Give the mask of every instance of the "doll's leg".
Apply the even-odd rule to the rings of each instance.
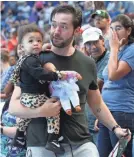
[[[72,115],[72,111],[70,101],[68,97],[60,97],[60,100],[62,107],[64,110],[68,115]]]
[[[60,115],[58,115],[54,117],[48,117],[47,120],[48,134],[48,138],[47,143],[45,147],[47,149],[56,153],[64,153],[64,149],[63,148],[60,144],[58,140],[59,138],[60,122]]]
[[[77,112],[81,111],[80,103],[79,98],[77,91],[71,91],[71,94],[69,95],[70,97],[69,98],[73,106]]]

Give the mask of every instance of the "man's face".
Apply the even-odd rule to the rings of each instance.
[[[95,59],[99,58],[104,52],[105,50],[104,44],[104,40],[102,39],[100,39],[96,41],[89,41],[86,43],[85,44],[85,48],[87,53],[89,54]]]
[[[57,13],[52,19],[51,27],[50,38],[52,42],[53,46],[60,48],[62,48],[66,47],[71,44],[74,36],[74,29],[73,24],[72,22],[73,18],[71,14],[59,13]]]
[[[109,24],[109,19],[104,18],[98,15],[97,14],[94,18],[94,23],[95,27],[100,28],[98,29],[103,29],[107,27]]]
[[[9,61],[9,62],[11,66],[15,65],[17,61],[16,60],[15,56],[10,56]]]

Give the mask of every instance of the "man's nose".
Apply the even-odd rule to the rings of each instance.
[[[61,33],[61,27],[59,26],[58,25],[55,29],[55,33]]]
[[[96,47],[94,43],[93,43],[91,43],[90,48],[91,49],[97,48]]]

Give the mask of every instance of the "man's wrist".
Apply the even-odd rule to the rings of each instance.
[[[114,126],[113,126],[112,130],[114,133],[117,128],[121,128],[118,124]]]

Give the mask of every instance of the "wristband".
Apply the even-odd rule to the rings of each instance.
[[[112,129],[113,133],[114,132],[116,128],[121,128],[119,125],[115,125]]]
[[[62,77],[61,73],[58,71],[56,71],[56,72],[58,76],[58,80],[60,80]]]
[[[3,126],[1,126],[0,131],[1,129],[1,134],[3,134]]]

